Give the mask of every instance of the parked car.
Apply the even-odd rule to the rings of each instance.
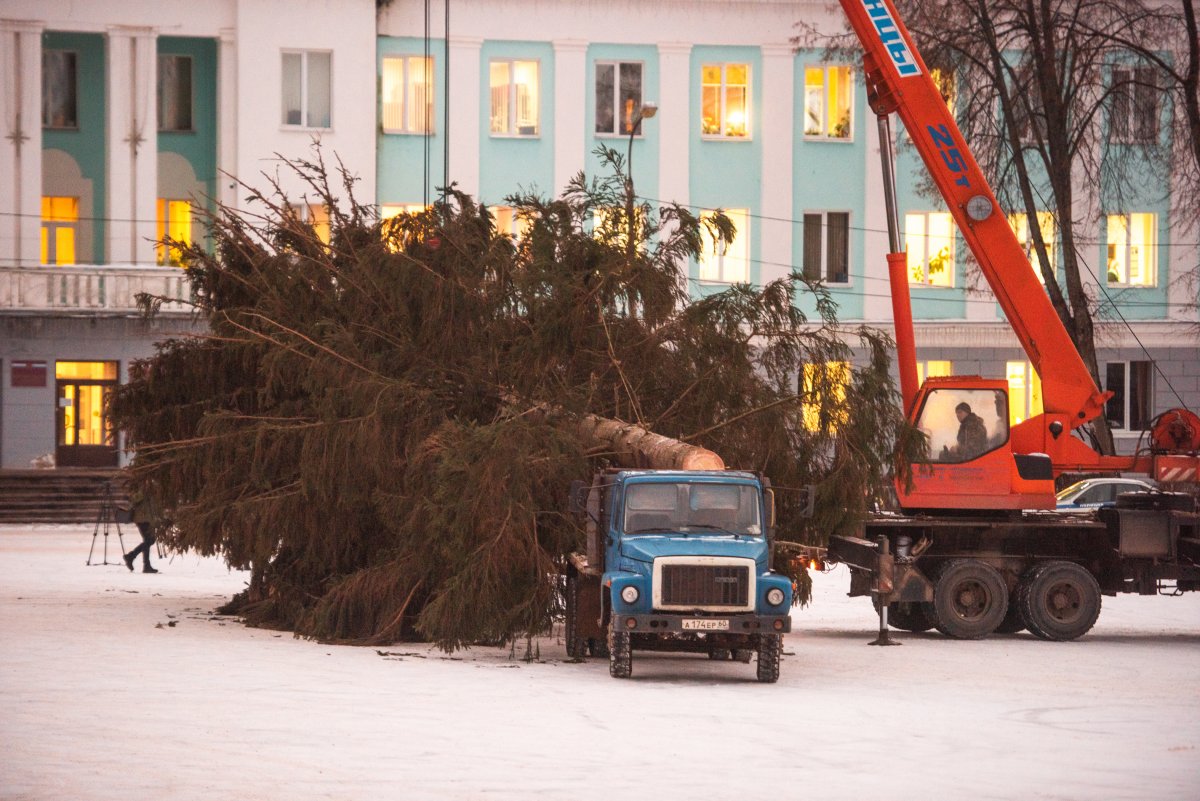
[[[1056,493],[1058,510],[1089,509],[1114,506],[1118,495],[1129,492],[1149,492],[1155,489],[1154,485],[1147,481],[1128,478],[1094,478],[1077,482]]]

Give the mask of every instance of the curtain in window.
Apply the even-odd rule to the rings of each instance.
[[[192,131],[192,59],[186,56],[168,55],[159,55],[158,60],[158,129],[165,131]]]
[[[302,124],[302,54],[296,53],[283,53],[282,58],[282,124],[287,125],[293,125],[297,126]]]
[[[331,123],[331,53],[307,53],[308,111],[306,123],[308,127],[319,128],[329,128]]]
[[[382,97],[381,120],[384,131],[399,131],[403,129],[404,100],[404,58],[386,57],[382,61],[382,82],[381,93]]]
[[[821,276],[822,234],[822,214],[805,214],[803,218],[803,271],[806,278],[817,281]]]
[[[42,118],[42,126],[54,128],[77,128],[76,70],[76,56],[74,52],[58,50],[44,50],[42,54],[43,71]]]
[[[849,214],[844,212],[832,212],[827,215],[827,235],[828,239],[827,260],[827,280],[831,283],[848,283],[848,256]]]
[[[490,66],[490,89],[491,97],[490,132],[503,134],[510,132],[509,115],[509,79],[510,65],[506,62],[493,62]]]
[[[616,132],[614,115],[615,111],[615,78],[616,66],[612,64],[596,64],[595,95],[595,133],[610,134]]]
[[[627,135],[631,131],[633,120],[641,107],[642,87],[641,64],[620,64],[620,98],[621,132]]]
[[[1133,118],[1135,139],[1140,142],[1152,142],[1156,139],[1159,121],[1157,76],[1152,68],[1142,67],[1135,71],[1137,84],[1134,88],[1134,113]]]

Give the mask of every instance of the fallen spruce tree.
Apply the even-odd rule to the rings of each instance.
[[[252,572],[249,586],[226,607],[249,622],[329,641],[375,644],[420,637],[450,649],[542,631],[560,610],[557,575],[565,554],[579,546],[582,534],[566,515],[569,481],[627,452],[613,437],[648,432],[713,451],[730,467],[763,471],[779,486],[780,539],[813,541],[853,528],[866,504],[886,488],[896,440],[912,448],[888,373],[890,342],[877,331],[839,328],[829,294],[796,275],[758,287],[739,284],[696,300],[687,289],[688,261],[737,235],[724,215],[700,219],[683,207],[636,204],[630,221],[620,156],[604,152],[612,176],[588,182],[581,174],[555,201],[528,195],[510,198],[524,227],[518,239],[499,232],[485,208],[453,189],[425,212],[384,220],[354,201],[350,177],[331,189],[322,161],[291,163],[330,213],[328,241],[298,217],[282,194],[254,194],[258,215],[222,208],[209,220],[211,248],[179,242],[197,311],[208,323],[208,334],[165,341],[116,393],[112,412],[135,452],[130,479],[160,499],[171,525],[163,534],[170,547],[216,556]],[[817,515],[804,522],[795,512],[799,486],[819,485]],[[812,320],[798,309],[802,302],[817,310]],[[163,299],[143,298],[149,312]]]

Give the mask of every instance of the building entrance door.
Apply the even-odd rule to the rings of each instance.
[[[107,405],[117,381],[117,362],[58,362],[56,364],[57,431],[56,464],[60,467],[116,467],[118,463],[116,439],[108,414]]]

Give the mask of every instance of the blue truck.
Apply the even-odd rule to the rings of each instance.
[[[751,472],[609,469],[596,473],[591,482],[572,482],[571,510],[584,520],[587,553],[572,553],[567,561],[564,593],[566,647],[570,658],[608,655],[611,677],[631,677],[634,651],[679,651],[705,653],[711,658],[748,662],[757,655],[757,680],[770,683],[778,680],[783,635],[789,632],[793,587],[789,578],[770,569],[774,535],[774,496],[766,479]]]

